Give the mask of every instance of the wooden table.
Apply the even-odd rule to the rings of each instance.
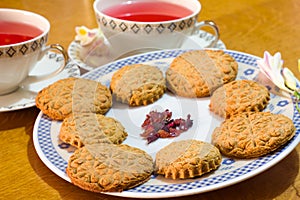
[[[284,60],[285,66],[290,68],[300,78],[297,67],[297,61],[300,56],[300,0],[245,0],[219,1],[201,0],[203,9],[200,15],[200,19],[212,19],[220,26],[221,39],[229,49],[245,52],[261,57],[266,49],[273,54],[280,51]],[[0,169],[0,199],[124,199],[117,197],[93,193],[82,190],[63,180],[46,167],[37,154],[34,148],[32,135],[34,122],[39,112],[37,108],[33,107],[27,109],[0,113],[0,156],[1,160]],[[300,177],[299,162],[300,144],[286,158],[270,169],[252,178],[232,186],[206,193],[187,197],[182,197],[177,199],[288,199],[300,199]],[[63,0],[45,0],[41,1],[27,0],[0,0],[0,7],[15,8],[33,11],[41,14],[48,18],[52,26],[49,43],[61,43],[66,49],[75,36],[74,27],[80,25],[85,25],[91,28],[97,26],[92,8],[93,0],[79,0],[75,1]]]

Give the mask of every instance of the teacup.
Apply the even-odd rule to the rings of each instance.
[[[55,76],[63,70],[66,64],[68,58],[66,52],[61,45],[57,44],[46,45],[50,28],[50,24],[48,20],[42,16],[31,12],[22,10],[1,8],[0,11],[0,95],[2,95],[15,91],[19,86],[48,79]],[[44,56],[46,52],[51,50],[63,54],[64,61],[60,67],[51,73],[38,76],[29,76],[30,73],[40,59]]]
[[[198,0],[155,0],[135,0],[131,1],[127,0],[96,0],[93,6],[97,21],[99,27],[109,42],[110,38],[118,38],[118,40],[112,39],[112,42],[117,41],[115,45],[123,46],[128,52],[138,49],[163,49],[180,48],[184,40],[189,36],[197,33],[199,29],[205,26],[210,26],[214,31],[215,37],[207,47],[213,47],[219,39],[219,32],[218,27],[213,21],[209,20],[198,22],[197,19],[201,9],[201,5]],[[111,47],[115,48],[114,43]]]

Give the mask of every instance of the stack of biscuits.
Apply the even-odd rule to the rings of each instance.
[[[39,92],[36,98],[36,104],[39,109],[51,119],[62,121],[59,137],[62,141],[71,145],[77,148],[70,158],[66,170],[67,173],[73,183],[83,189],[95,192],[119,192],[139,185],[149,180],[153,170],[153,162],[152,157],[145,152],[139,149],[122,143],[126,138],[128,134],[123,126],[120,122],[113,118],[104,115],[112,107],[112,97],[110,89],[96,81],[80,78],[67,78],[58,81],[50,85]]]
[[[109,88],[96,81],[79,78],[69,78],[58,81],[39,92],[36,98],[36,105],[48,116],[54,120],[62,120],[62,123],[59,136],[62,141],[77,148],[69,160],[66,171],[72,182],[83,189],[95,192],[107,192],[122,191],[144,183],[149,180],[152,173],[161,174],[167,178],[178,179],[194,178],[217,169],[221,165],[222,155],[239,158],[251,158],[261,156],[277,149],[291,139],[295,133],[295,128],[291,119],[283,115],[266,112],[262,112],[268,104],[270,97],[268,89],[264,86],[254,81],[248,80],[236,80],[238,69],[238,64],[233,57],[221,50],[194,50],[183,53],[175,58],[170,65],[165,74],[157,67],[143,64],[135,64],[122,67],[113,74]],[[174,142],[159,150],[156,155],[155,160],[143,150],[122,143],[127,138],[128,134],[122,124],[116,119],[104,115],[112,106],[112,99],[133,106],[145,106],[159,100],[167,90],[176,95],[188,98],[198,98],[210,96],[209,110],[213,113],[224,118],[223,123],[215,129],[212,135],[212,143],[192,139]]]

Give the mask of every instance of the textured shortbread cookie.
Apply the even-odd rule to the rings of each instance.
[[[245,158],[252,158],[261,156],[269,153],[277,149],[288,141],[294,136],[295,132],[295,128],[291,119],[281,114],[273,114],[269,112],[244,112],[231,117],[232,118],[227,119],[218,127],[214,131],[212,135],[212,142],[215,146],[219,148],[220,152],[225,155],[230,157]]]
[[[153,161],[150,155],[143,151],[137,148],[122,144],[118,145],[105,143],[100,143],[102,144],[86,145],[81,148],[77,149],[69,159],[66,171],[73,184],[78,186],[83,189],[95,192],[120,192],[144,183],[149,180],[153,171]]]
[[[270,95],[268,89],[264,86],[254,81],[248,80],[236,80],[226,84],[215,91],[211,97],[209,107],[211,111],[222,117],[228,118],[233,115],[241,112],[250,111],[260,111],[264,109],[267,105],[270,99]]]
[[[147,65],[138,64],[131,65],[125,66],[120,69],[113,74],[111,81],[111,85],[110,85],[113,95],[115,95],[117,100],[118,101],[129,104],[130,106],[134,106],[147,105],[159,99],[164,93],[166,89],[165,79],[162,72],[156,67]]]
[[[108,143],[120,144],[125,140],[128,135],[121,123],[115,119],[110,117],[107,117],[101,114],[91,113],[79,113],[77,114],[71,115],[64,119],[61,126],[60,130],[59,137],[63,142],[68,143],[78,148],[84,146],[84,144],[94,144],[103,142]]]
[[[189,97],[201,97],[210,96],[215,89],[235,79],[237,75],[238,69],[238,63],[230,55],[225,53],[221,50],[192,50],[184,53],[175,58],[172,62],[166,73],[167,88],[175,94],[180,96]]]
[[[112,96],[110,90],[105,86],[96,81],[80,78],[76,78],[72,77],[70,78],[62,79],[55,82],[47,87],[43,89],[37,94],[36,101],[36,105],[43,113],[47,115],[51,118],[55,120],[62,120],[66,117],[73,113],[90,112],[104,114],[109,110],[112,105]]]
[[[173,142],[159,151],[156,156],[155,165],[155,173],[164,175],[166,178],[179,179],[184,179],[191,178],[202,175],[218,168],[221,163],[222,158],[220,152],[216,147],[211,144],[205,142],[194,140],[185,140],[177,142]]]

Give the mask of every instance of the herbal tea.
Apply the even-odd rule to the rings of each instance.
[[[0,45],[8,45],[23,42],[32,39],[37,36],[43,33],[42,32],[39,28],[28,24],[16,22],[0,21]]]
[[[124,20],[143,22],[151,22],[166,21],[175,20],[192,14],[193,12],[187,8],[182,6],[170,3],[164,2],[152,2],[136,2],[116,5],[103,10],[102,12],[107,15],[116,18]]]

